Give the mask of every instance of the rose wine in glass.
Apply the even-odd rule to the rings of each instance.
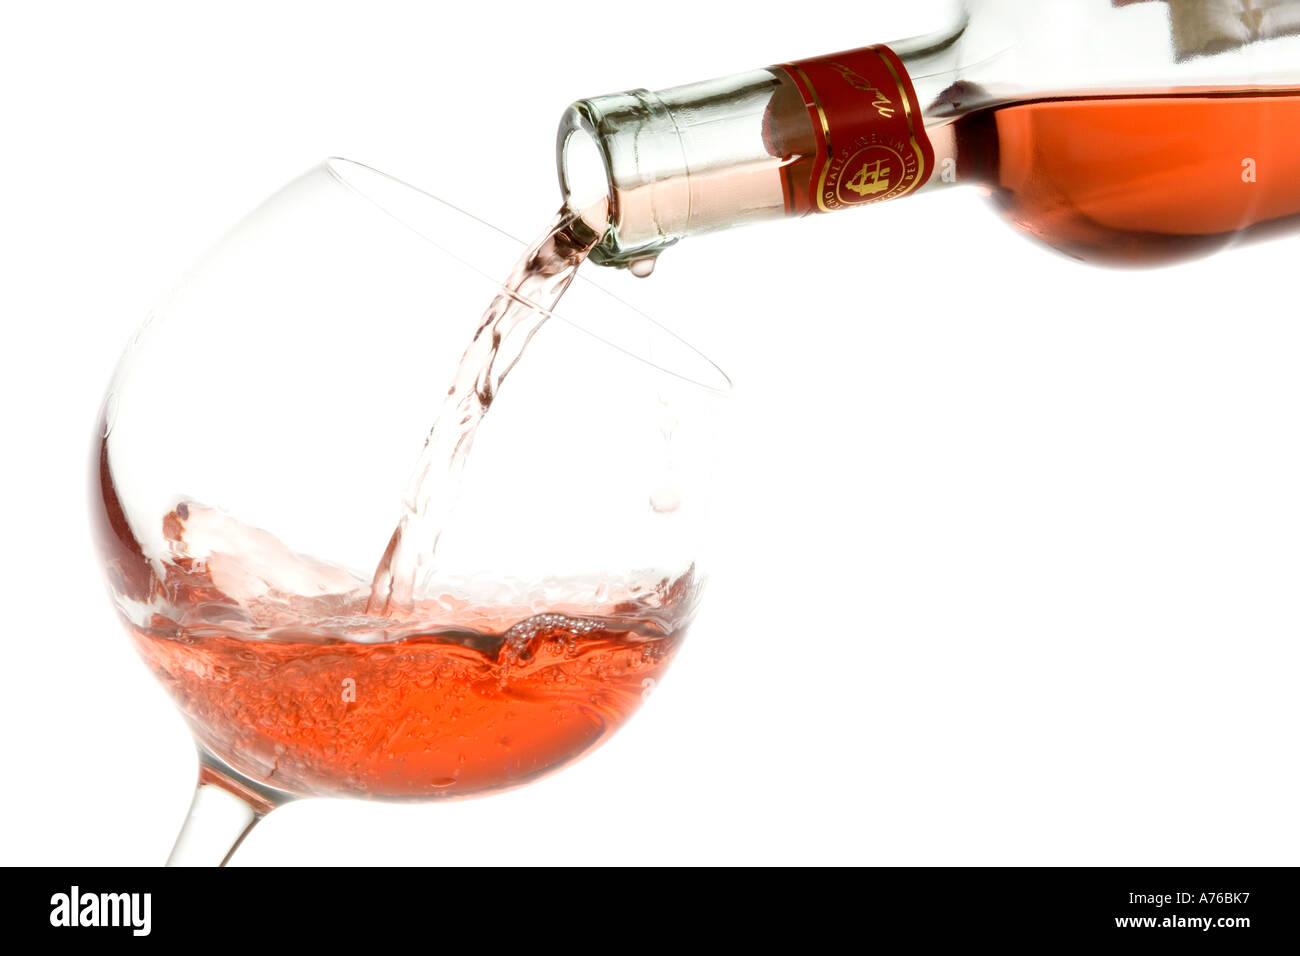
[[[420,799],[461,796],[519,786],[584,754],[632,715],[672,660],[694,610],[698,588],[691,571],[646,593],[611,593],[603,605],[554,603],[540,615],[526,604],[485,607],[440,602],[408,607],[399,618],[368,614],[364,582],[340,580],[340,571],[294,554],[267,535],[194,503],[183,503],[165,519],[177,549],[160,585],[173,615],[130,627],[137,649],[180,708],[200,744],[248,778],[296,795]],[[294,583],[270,596],[260,588],[268,581]],[[251,570],[251,553],[266,563]]]

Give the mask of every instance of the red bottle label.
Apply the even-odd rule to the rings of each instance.
[[[799,89],[812,122],[818,150],[808,187],[789,190],[787,198],[791,215],[824,212],[898,198],[913,192],[927,181],[934,167],[933,149],[925,133],[920,105],[909,77],[899,57],[886,46],[879,45],[779,66]]]

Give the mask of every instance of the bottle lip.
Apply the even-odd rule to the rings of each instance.
[[[602,186],[610,208],[610,219],[614,218],[618,199],[608,149],[599,132],[598,112],[589,99],[572,103],[562,116],[557,132],[556,150],[557,172],[564,202],[582,207],[599,199],[595,194]],[[603,177],[603,183],[598,187],[584,177]]]
[[[608,228],[590,258],[599,265],[625,267],[639,260],[651,259],[676,242],[690,215],[689,170],[678,132],[670,110],[649,90],[637,89],[575,101],[565,112],[558,127],[556,145],[557,171],[563,197],[579,209],[598,198],[595,194],[602,189],[608,206]],[[652,202],[656,209],[678,209],[679,223],[664,223],[654,216],[654,235],[632,237],[627,234],[627,190],[673,190],[673,201]],[[667,133],[681,154],[675,170],[653,169],[649,178],[638,162],[639,150],[615,150],[610,147],[614,136],[634,143],[644,135],[662,143]]]

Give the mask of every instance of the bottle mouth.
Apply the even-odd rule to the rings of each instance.
[[[611,218],[616,214],[617,192],[613,187],[609,158],[587,119],[583,104],[579,103],[571,107],[562,121],[557,138],[557,170],[563,199],[571,208],[586,209],[605,199]]]
[[[498,290],[527,243],[428,192],[369,166],[340,157],[330,157],[322,167],[340,186],[367,202],[441,252],[490,282]],[[550,311],[536,305],[538,311],[598,340],[605,345],[660,372],[722,396],[731,390],[731,380],[714,362],[671,330],[583,275],[577,275],[560,311]]]
[[[561,119],[557,134],[557,170],[563,197],[576,209],[604,199],[608,205],[608,229],[590,256],[597,264],[624,267],[643,260],[651,260],[685,233],[691,217],[690,172],[672,113],[654,93],[641,89],[584,99],[571,105]]]

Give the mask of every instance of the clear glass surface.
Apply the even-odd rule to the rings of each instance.
[[[123,354],[105,399],[94,454],[92,512],[113,603],[148,663],[176,699],[199,743],[202,772],[190,823],[172,862],[221,862],[258,818],[287,799],[313,794],[420,799],[482,793],[525,783],[592,749],[621,724],[641,700],[640,659],[623,652],[653,646],[656,676],[690,621],[703,581],[711,435],[727,379],[712,363],[664,328],[579,275],[554,315],[536,331],[481,426],[416,604],[394,623],[367,617],[365,591],[399,518],[417,460],[463,351],[524,245],[423,192],[355,163],[332,159],[285,186],[223,238],[150,315]],[[560,740],[540,722],[500,754],[461,753],[462,778],[455,765],[452,697],[465,707],[473,734],[479,712],[527,723],[530,693],[550,693],[567,679],[592,699],[563,698],[556,707],[587,708],[584,729]],[[583,621],[637,618],[586,657],[577,623],[547,635],[548,613]],[[670,645],[651,632],[669,616]],[[228,821],[196,835],[200,819]],[[356,678],[337,669],[353,653]],[[430,770],[444,756],[452,770]]]

